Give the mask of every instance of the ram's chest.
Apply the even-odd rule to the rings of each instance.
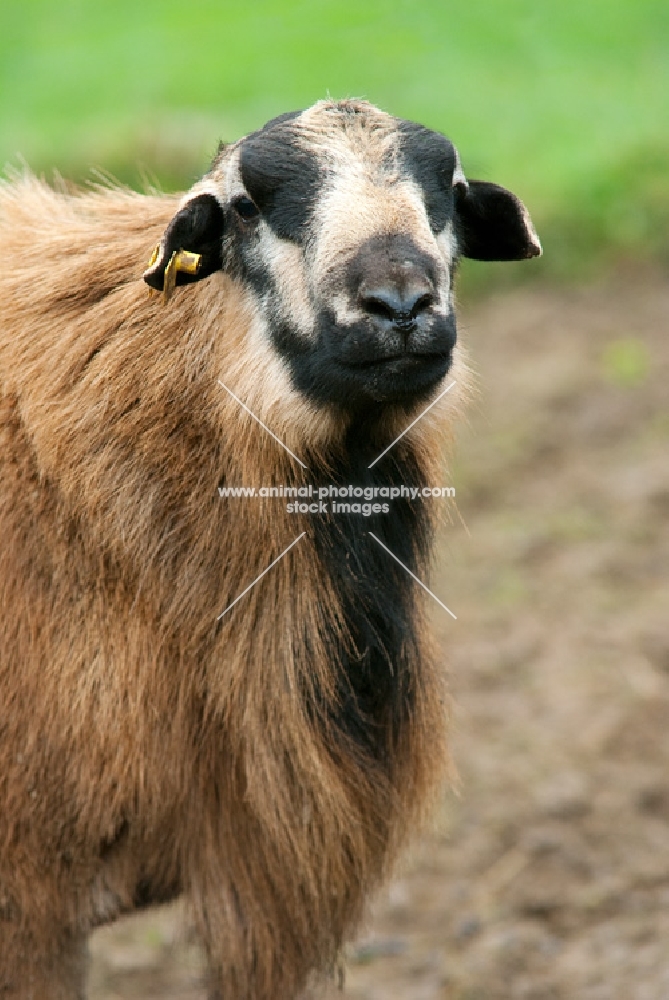
[[[328,513],[315,519],[311,530],[328,589],[335,600],[345,628],[334,629],[328,646],[332,652],[331,664],[337,678],[337,727],[373,753],[382,752],[388,730],[401,724],[411,706],[415,670],[420,668],[421,647],[416,614],[416,586],[408,571],[419,573],[429,544],[431,529],[428,513],[420,500],[387,499],[370,491],[416,482],[417,468],[411,457],[394,456],[393,461],[368,469],[368,457],[352,449],[334,472],[331,485],[342,487],[353,485],[368,493],[344,499],[334,509],[330,498]],[[382,509],[367,513],[374,502]]]

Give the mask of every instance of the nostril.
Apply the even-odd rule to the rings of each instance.
[[[361,294],[360,299],[363,308],[369,313],[392,321],[396,319],[398,315],[402,310],[399,300],[390,294],[384,294],[378,291],[371,293]]]
[[[435,303],[435,298],[431,293],[427,292],[422,294],[418,294],[415,303],[411,306],[410,315],[414,318],[431,307]]]
[[[432,306],[435,300],[433,294],[425,290],[424,286],[419,289],[409,289],[402,293],[393,289],[384,287],[362,288],[359,295],[360,305],[369,313],[397,324],[403,325],[413,323],[418,316]]]

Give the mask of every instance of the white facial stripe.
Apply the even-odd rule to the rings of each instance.
[[[266,314],[257,299],[250,309],[249,321],[243,327],[243,348],[237,351],[227,350],[222,376],[223,383],[240,397],[252,413],[270,428],[288,448],[301,452],[304,442],[304,427],[309,428],[309,439],[314,444],[331,436],[333,417],[328,408],[311,403],[293,387],[289,364],[275,351],[266,349],[271,337]],[[247,422],[252,434],[262,433],[250,416]]]
[[[307,337],[312,335],[315,324],[315,315],[308,291],[302,249],[291,242],[279,238],[265,221],[259,220],[259,238],[254,252],[262,269],[272,277],[279,292],[281,307],[285,318],[292,327]],[[240,196],[248,196],[241,177],[241,145],[238,144],[227,156],[213,174],[205,178],[191,189],[184,202],[199,194],[212,193],[223,205]]]
[[[223,176],[224,194],[224,201],[230,201],[236,197],[247,194],[241,179],[241,145],[238,146],[227,159]]]
[[[455,187],[458,185],[464,186],[467,190],[469,186],[461,164],[459,153],[454,146],[455,156],[455,165],[452,182],[452,186]]]
[[[342,154],[328,184],[320,193],[316,207],[314,253],[310,261],[311,283],[316,290],[329,284],[328,278],[347,262],[368,239],[384,234],[405,234],[426,253],[442,263],[433,310],[435,314],[448,315],[451,309],[450,266],[455,252],[453,227],[450,223],[437,237],[431,230],[420,186],[411,178],[402,177],[400,172],[392,174],[380,164],[370,166],[363,162],[348,149],[346,157]],[[336,291],[329,304],[339,325],[349,326],[361,321],[366,315],[344,290]]]
[[[336,263],[353,255],[360,246],[370,238],[386,233],[404,233],[429,254],[435,252],[435,239],[430,229],[421,192],[417,185],[410,179],[390,182],[383,176],[372,176],[357,159],[333,175],[329,183],[319,194],[315,212],[316,240],[313,268],[314,275],[325,275]]]
[[[365,313],[361,309],[356,307],[351,304],[350,297],[346,292],[339,292],[331,299],[330,304],[333,311],[337,324],[344,327],[352,325],[361,321],[365,318]]]
[[[445,264],[447,268],[453,260],[457,253],[457,239],[453,223],[449,222],[445,228],[436,236],[436,242],[438,246]]]
[[[261,221],[259,228],[258,254],[261,258],[263,268],[272,276],[279,293],[281,306],[285,318],[291,326],[307,338],[312,334],[316,320],[315,313],[309,293],[305,267],[303,250],[298,246],[277,236],[265,221]]]

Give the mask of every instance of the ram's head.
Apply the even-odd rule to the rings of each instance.
[[[144,278],[152,287],[162,290],[203,279],[220,270],[242,283],[255,300],[275,349],[288,365],[294,388],[313,401],[355,406],[415,400],[427,396],[450,369],[456,340],[453,288],[454,270],[461,255],[483,260],[514,260],[538,256],[542,250],[525,207],[512,193],[492,183],[466,179],[455,146],[441,134],[391,116],[362,101],[324,102],[302,112],[284,115],[236,143],[221,148],[209,172],[186,195],[164,235]]]

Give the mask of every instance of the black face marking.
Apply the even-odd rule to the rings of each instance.
[[[302,146],[290,124],[294,115],[289,119],[267,126],[242,142],[240,156],[240,168],[242,181],[248,193],[260,210],[264,218],[279,237],[298,243],[304,239],[321,183],[321,168],[315,154]]]
[[[275,347],[289,363],[295,388],[317,403],[337,403],[349,411],[375,404],[409,402],[426,398],[448,371],[456,338],[455,316],[434,310],[443,264],[420,248],[405,234],[386,234],[369,238],[342,270],[333,274],[333,282],[345,291],[347,299],[359,311],[361,319],[342,326],[330,309],[323,308],[317,316],[315,338],[307,343],[281,321],[270,324]],[[394,313],[391,306],[396,297],[398,302],[414,303],[406,314]]]
[[[369,343],[369,325],[367,321],[354,324],[342,330],[331,313],[323,312],[319,318],[317,340],[314,347],[306,348],[298,343],[293,333],[287,328],[279,329],[275,338],[276,347],[289,361],[294,388],[316,403],[336,403],[349,413],[364,409],[371,404],[411,403],[427,399],[450,368],[453,348],[456,341],[456,327],[453,315],[435,317],[424,329],[425,338],[432,346],[421,351],[407,350],[405,337],[399,329],[385,345],[385,357],[370,351],[357,353],[357,344]]]
[[[452,184],[456,161],[455,147],[447,138],[420,125],[402,120],[398,124],[401,156],[405,167],[419,185],[422,191],[430,224],[434,232],[441,232],[452,218],[454,209]]]

